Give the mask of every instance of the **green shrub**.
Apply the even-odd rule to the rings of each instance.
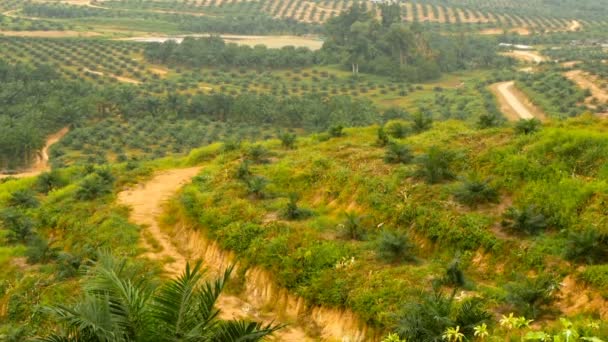
[[[377,134],[376,145],[382,147],[386,146],[389,142],[389,138],[384,129],[382,126],[378,128]]]
[[[252,173],[249,167],[250,162],[247,160],[243,160],[239,165],[235,173],[235,177],[240,180],[243,181],[247,181],[252,175]]]
[[[535,133],[541,129],[542,125],[542,124],[539,119],[534,118],[533,119],[525,120],[527,119],[522,119],[517,122],[515,126],[515,132],[518,134],[531,134]]]
[[[454,178],[454,174],[451,170],[451,164],[456,159],[456,155],[453,151],[441,149],[435,146],[433,146],[424,154],[416,158],[416,161],[419,167],[415,173],[417,177],[424,179],[427,183],[432,184],[438,183],[446,180],[450,180]]]
[[[483,308],[484,304],[482,300],[478,298],[471,298],[464,300],[459,306],[454,299],[454,292],[451,296],[445,295],[436,288],[433,292],[427,293],[423,293],[419,302],[410,302],[405,305],[398,317],[396,332],[407,341],[443,341],[442,336],[446,329],[450,327],[460,326],[465,337],[473,339],[474,328],[477,325],[491,322],[492,315]]]
[[[536,318],[542,311],[543,307],[553,302],[555,293],[559,291],[559,283],[553,275],[547,274],[541,274],[535,278],[525,277],[518,279],[505,285],[505,289],[507,293],[506,301],[513,306],[521,316]]]
[[[343,131],[344,127],[341,125],[336,125],[329,128],[328,132],[331,138],[332,137],[340,137],[344,136],[344,132]]]
[[[409,145],[397,143],[396,142],[392,142],[388,144],[385,154],[384,159],[386,163],[396,164],[401,163],[405,164],[411,162],[413,158],[413,154]]]
[[[410,261],[415,259],[414,250],[414,245],[411,243],[407,234],[397,231],[383,230],[378,238],[376,251],[379,258],[383,261],[393,263],[403,261]]]
[[[608,235],[600,233],[596,228],[591,227],[581,231],[570,232],[567,236],[567,247],[565,251],[565,257],[570,260],[592,264],[601,263],[608,261]]]
[[[580,273],[579,277],[584,281],[594,287],[601,290],[603,292],[604,296],[608,296],[608,265],[604,264],[605,265],[600,265],[588,266]]]
[[[255,197],[256,198],[261,199],[265,197],[266,195],[265,191],[268,183],[268,181],[265,177],[259,176],[254,176],[247,180],[247,186],[249,193]]]
[[[284,133],[279,135],[279,138],[283,147],[287,149],[293,149],[295,148],[297,136],[295,134],[291,133]]]
[[[433,122],[432,118],[428,115],[421,113],[417,113],[412,116],[412,130],[416,133],[420,133],[429,130],[432,126]]]
[[[11,243],[24,243],[34,235],[34,230],[35,224],[32,218],[31,218],[19,210],[11,208],[7,208],[0,212],[0,221],[2,228],[8,230],[7,241]]]
[[[251,223],[244,223],[234,222],[217,230],[215,233],[216,240],[219,241],[222,247],[239,253],[243,253],[247,251],[253,241],[264,233],[264,228],[258,225]]]
[[[258,144],[251,146],[247,152],[247,155],[250,160],[255,163],[266,163],[270,154],[269,150],[263,146],[259,144]]]
[[[466,180],[459,186],[455,189],[454,194],[456,200],[470,207],[475,207],[480,204],[489,203],[497,203],[499,195],[497,190],[491,186],[489,180],[480,180],[476,178],[472,178],[467,180]]]
[[[398,120],[394,120],[396,121],[390,121],[385,125],[385,129],[388,135],[392,137],[392,138],[399,139],[405,138],[410,132],[410,124],[404,121]]]
[[[289,200],[285,208],[281,213],[281,217],[288,220],[298,220],[305,219],[311,216],[312,212],[307,209],[299,207],[298,204],[299,196],[295,193],[289,193]]]
[[[40,203],[36,197],[36,194],[32,190],[28,189],[21,189],[11,193],[11,194],[8,200],[8,205],[10,206],[24,208],[34,208],[39,207]]]
[[[338,226],[339,230],[338,233],[341,238],[352,240],[359,240],[363,239],[365,233],[365,229],[363,223],[362,224],[363,217],[354,212],[346,212],[344,215],[344,221]]]
[[[519,233],[524,233],[532,235],[537,234],[547,227],[545,216],[541,214],[532,206],[528,206],[523,209],[519,209],[514,207],[509,208],[503,215],[502,226]]]

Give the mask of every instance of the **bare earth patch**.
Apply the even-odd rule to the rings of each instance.
[[[540,63],[546,60],[546,57],[545,57],[534,51],[514,50],[513,51],[502,53],[503,55],[507,56],[512,57],[525,62],[529,62]]]
[[[602,102],[608,102],[608,92],[600,87],[592,80],[591,76],[588,75],[581,70],[572,70],[564,73],[565,77],[566,77],[574,82],[580,87],[584,89],[589,89],[595,98]]]
[[[261,36],[239,35],[228,35],[220,35],[225,41],[248,46],[264,45],[270,48],[281,48],[287,46],[306,47],[312,50],[317,50],[321,48],[323,44],[323,41],[317,37],[311,36],[285,36],[277,35]],[[124,38],[118,40],[122,40],[142,42],[160,42],[160,43],[171,40],[181,43],[185,37],[192,37],[196,38],[209,37],[209,34],[195,34],[193,35],[168,37],[170,36],[148,36]]]

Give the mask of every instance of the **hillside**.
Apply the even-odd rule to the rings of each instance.
[[[391,122],[384,127],[390,143],[379,147],[377,127],[345,129],[342,136],[321,134],[299,139],[292,145],[277,140],[239,146],[215,145],[194,151],[185,159],[150,163],[114,165],[108,170],[73,168],[54,174],[62,181],[46,196],[38,179],[6,180],[0,187],[4,221],[9,212],[23,216],[17,222],[31,221],[37,229],[28,231],[39,243],[23,245],[22,235],[4,235],[10,244],[4,248],[5,281],[14,285],[5,290],[4,299],[21,303],[22,311],[5,312],[14,322],[27,322],[30,329],[43,322],[36,306],[68,295],[76,284],[71,276],[90,249],[111,247],[117,254],[135,256],[158,244],[154,236],[144,235],[147,243],[134,250],[138,229],[127,222],[127,212],[116,204],[114,194],[140,175],[151,175],[155,169],[197,164],[201,171],[166,208],[162,228],[182,254],[194,257],[203,252],[191,249],[214,241],[223,249],[232,253],[241,266],[233,288],[236,294],[250,285],[238,285],[245,269],[259,268],[271,275],[271,282],[304,299],[311,308],[316,305],[352,311],[360,322],[376,332],[406,329],[412,305],[421,305],[421,310],[432,302],[421,302],[421,293],[433,294],[433,288],[446,296],[457,294],[453,310],[467,303],[479,311],[477,318],[487,322],[496,336],[507,333],[495,317],[512,312],[535,320],[535,328],[558,329],[557,317],[569,317],[581,327],[594,317],[606,319],[606,268],[606,215],[608,139],[606,123],[587,116],[557,124],[547,124],[538,131],[523,135],[512,128],[474,129],[452,120],[415,133],[410,122]],[[152,264],[140,258],[138,272],[150,272]],[[101,178],[112,182],[94,192],[90,187]],[[27,276],[18,271],[28,258]],[[529,297],[529,287],[540,294]],[[321,335],[326,333],[323,326],[316,326]],[[447,326],[434,328],[440,334]],[[604,329],[592,333],[602,336]]]

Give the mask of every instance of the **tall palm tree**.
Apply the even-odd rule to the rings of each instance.
[[[199,260],[193,267],[188,264],[182,275],[155,288],[149,278],[136,280],[129,277],[124,262],[120,262],[107,255],[102,255],[97,263],[89,271],[89,275],[84,286],[84,295],[80,302],[70,307],[59,305],[46,309],[60,321],[61,330],[43,338],[39,341],[54,342],[124,342],[157,341],[162,342],[189,341],[214,342],[259,341],[283,327],[277,325],[243,321],[225,321],[218,318],[219,310],[215,308],[215,304],[229,277],[232,269],[227,269],[223,276],[213,281],[203,281],[204,271]]]

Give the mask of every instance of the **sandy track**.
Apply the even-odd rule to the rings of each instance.
[[[21,173],[8,175],[4,174],[0,174],[0,179],[10,177],[18,178],[33,177],[50,170],[50,166],[48,162],[49,158],[48,152],[51,146],[59,141],[64,136],[69,132],[69,127],[65,127],[57,132],[47,137],[46,143],[42,150],[39,153],[36,163],[29,169]]]
[[[597,99],[602,102],[608,102],[608,91],[605,90],[599,87],[596,83],[591,80],[584,74],[582,70],[573,70],[565,73],[564,74],[566,77],[574,82],[580,87],[584,89],[589,89],[591,92],[593,97]]]
[[[164,263],[164,271],[171,276],[179,275],[185,268],[186,264],[189,260],[172,244],[170,237],[160,230],[158,221],[163,211],[163,205],[175,192],[187,183],[200,172],[201,167],[175,169],[158,173],[155,177],[146,183],[119,193],[118,202],[131,208],[130,219],[137,224],[144,226],[145,232],[154,239],[157,247],[153,252],[150,247],[150,242],[143,238],[143,245],[149,250],[144,256]],[[247,318],[259,321],[280,323],[280,319],[271,313],[260,316],[251,317],[251,314],[257,311],[252,305],[235,296],[222,295],[216,305],[221,311],[221,317],[225,319],[242,318]],[[295,327],[288,327],[275,334],[276,340],[290,342],[311,341],[302,329]]]
[[[542,120],[545,118],[541,111],[537,108],[520,92],[516,89],[514,81],[508,81],[495,84],[490,87],[497,97],[501,110],[508,119],[512,121],[516,121],[522,119],[528,120],[530,119],[537,118]]]
[[[141,184],[134,188],[121,192],[118,196],[118,202],[132,209],[130,215],[131,220],[138,224],[145,226],[145,230],[154,238],[159,247],[160,251],[155,253],[149,252],[145,255],[151,259],[155,260],[166,261],[164,265],[164,270],[171,275],[178,275],[184,270],[187,260],[177,250],[171,243],[169,238],[161,232],[160,228],[157,222],[162,212],[163,205],[175,192],[178,189],[185,184],[200,171],[200,168],[190,168],[186,169],[179,169],[163,172],[158,174],[150,181],[144,184]]]

